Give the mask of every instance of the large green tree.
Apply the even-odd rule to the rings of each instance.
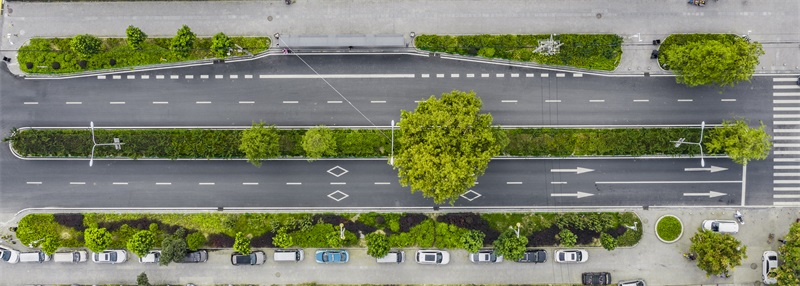
[[[247,255],[251,253],[251,239],[241,232],[237,232],[235,237],[235,241],[233,247],[234,251],[238,252],[244,255]]]
[[[697,267],[705,271],[707,276],[715,275],[726,274],[735,267],[741,265],[743,259],[747,258],[746,251],[746,246],[729,234],[724,234],[698,229],[698,231],[690,240],[691,242],[690,251],[697,254]]]
[[[216,55],[218,57],[222,58],[226,56],[229,50],[233,47],[233,43],[231,39],[226,35],[221,32],[214,35],[212,39],[211,49]]]
[[[58,237],[54,235],[50,235],[45,238],[44,242],[40,245],[42,250],[45,254],[50,255],[54,254],[57,250],[57,249],[61,247],[61,241]]]
[[[493,242],[494,249],[497,254],[503,256],[508,260],[515,261],[521,259],[524,255],[528,241],[527,237],[523,236],[518,237],[513,229],[509,229],[500,234],[499,238]]]
[[[462,246],[467,252],[472,253],[478,252],[484,245],[484,241],[485,235],[482,231],[476,230],[471,230],[466,232],[461,236],[460,241]]]
[[[385,256],[389,254],[390,248],[389,241],[385,234],[381,233],[370,233],[365,236],[366,243],[367,247],[367,254],[371,256],[376,258],[380,258]]]
[[[126,244],[128,249],[135,254],[140,257],[144,256],[154,247],[155,243],[155,234],[149,230],[140,230],[134,234],[131,238],[129,238]]]
[[[480,113],[482,102],[472,91],[468,92],[454,90],[448,93],[443,93],[439,99],[433,96],[419,104],[413,112],[403,110],[401,114],[399,144],[401,148],[395,153],[394,168],[398,170],[401,185],[410,187],[412,192],[421,191],[423,196],[432,198],[435,203],[440,204],[448,201],[452,204],[462,194],[475,184],[476,179],[484,173],[490,160],[501,153],[501,142],[507,142],[506,138],[498,138],[500,133],[492,131],[492,115]]]
[[[159,260],[159,265],[167,265],[173,262],[181,262],[184,258],[186,254],[187,250],[187,244],[185,238],[185,229],[179,228],[175,234],[168,236],[162,241],[161,250],[161,256]]]
[[[70,42],[70,46],[73,51],[83,58],[87,58],[99,52],[103,41],[92,35],[86,34],[82,35],[77,35],[72,38]]]
[[[260,167],[261,165],[261,160],[277,157],[280,151],[279,146],[279,142],[280,136],[277,129],[274,125],[265,128],[265,122],[256,123],[254,122],[251,128],[242,131],[241,142],[239,147],[240,151],[244,152],[249,162],[255,166]]]
[[[788,234],[783,237],[784,243],[779,250],[781,262],[776,272],[778,285],[800,285],[800,279],[798,276],[798,272],[800,272],[800,223],[792,223],[789,230]]]
[[[147,39],[147,35],[143,31],[137,27],[130,25],[126,30],[127,42],[130,47],[137,50],[141,48],[141,44]]]
[[[87,228],[84,232],[84,239],[86,247],[93,252],[102,252],[108,248],[112,241],[112,234],[104,228]]]
[[[765,125],[761,122],[759,128],[751,128],[745,119],[738,119],[734,121],[727,120],[722,122],[722,125],[709,131],[709,140],[705,142],[705,146],[709,153],[724,152],[735,162],[742,165],[746,165],[751,160],[761,160],[767,157],[772,146],[771,137],[765,130]]]
[[[177,32],[175,38],[174,36],[170,44],[170,49],[178,55],[183,57],[187,57],[193,49],[196,36],[187,25],[183,25]]]
[[[332,156],[336,155],[337,143],[332,130],[323,125],[319,125],[306,131],[302,139],[302,146],[309,161],[313,161],[324,156]]]
[[[691,41],[681,45],[675,45],[663,51],[663,63],[676,74],[676,82],[692,87],[701,85],[732,86],[743,81],[749,81],[753,74],[759,62],[759,58],[764,52],[761,44],[749,41],[741,37],[734,37],[730,40],[723,41],[715,40],[703,40]]]

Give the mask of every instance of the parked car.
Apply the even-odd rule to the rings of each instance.
[[[232,265],[260,265],[265,263],[266,259],[265,253],[262,251],[254,251],[247,255],[236,252],[231,255],[231,261]]]
[[[161,251],[157,250],[153,251],[151,251],[144,256],[139,258],[139,262],[142,263],[157,263],[160,261]]]
[[[317,263],[323,263],[327,264],[332,263],[347,263],[349,260],[349,254],[347,250],[317,250],[315,254],[315,258]]]
[[[87,261],[88,255],[86,251],[81,250],[77,251],[65,252],[53,253],[53,261],[60,263],[78,263]]]
[[[569,249],[567,250],[556,250],[554,253],[555,261],[559,263],[580,263],[588,261],[588,252],[584,250],[580,249]]]
[[[93,262],[98,263],[109,264],[124,263],[127,259],[127,251],[118,249],[116,250],[106,250],[102,252],[98,253],[93,253],[92,258]]]
[[[498,255],[492,250],[481,250],[476,253],[470,253],[469,256],[470,261],[474,263],[498,263],[503,261],[503,257]]]
[[[646,286],[646,284],[644,280],[642,279],[634,279],[636,280],[632,280],[622,281],[618,282],[618,286]]]
[[[10,248],[2,245],[0,245],[0,259],[1,259],[6,262],[11,263],[18,263],[19,261],[19,251]]]
[[[542,263],[546,262],[547,258],[547,253],[545,250],[541,249],[536,249],[532,250],[529,250],[524,252],[523,256],[521,259],[517,260],[517,262],[528,263]]]
[[[182,262],[180,263],[197,263],[206,262],[208,259],[208,252],[205,250],[200,250],[192,252],[187,252]]]
[[[46,261],[50,261],[50,255],[48,255],[41,251],[36,251],[34,252],[20,252],[19,255],[19,262],[26,262],[41,263]]]
[[[611,280],[611,275],[607,272],[588,272],[582,274],[582,281],[583,285],[609,285]]]
[[[450,256],[447,251],[439,250],[418,250],[415,257],[417,263],[422,264],[439,264],[441,265],[448,264]]]
[[[731,233],[729,234],[737,233],[739,229],[739,225],[736,221],[730,220],[704,220],[702,224],[702,229],[709,231],[721,233]]]
[[[762,280],[764,284],[773,284],[777,283],[777,279],[773,277],[769,277],[769,273],[774,270],[778,268],[778,254],[774,251],[765,251],[762,256]]]
[[[404,251],[400,250],[398,251],[390,251],[386,256],[379,258],[376,259],[377,263],[394,263],[398,264],[404,262],[405,258],[405,254]]]

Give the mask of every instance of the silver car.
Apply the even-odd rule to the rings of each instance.
[[[418,250],[415,256],[416,262],[420,264],[434,264],[443,265],[449,263],[449,256],[450,258],[449,252],[441,250]]]
[[[127,260],[127,251],[123,250],[106,250],[99,253],[93,253],[92,258],[93,262],[97,263],[108,264],[113,264],[122,263]]]
[[[762,280],[764,284],[773,284],[777,283],[777,279],[774,277],[769,277],[769,273],[777,269],[778,267],[778,254],[774,251],[765,251],[762,256]]]
[[[470,261],[474,263],[498,263],[503,261],[503,256],[499,256],[492,250],[481,250],[476,253],[470,253],[469,256]]]

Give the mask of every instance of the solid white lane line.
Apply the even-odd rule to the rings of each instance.
[[[178,75],[170,75],[170,79],[178,79],[181,77]]]
[[[590,103],[601,103],[605,102],[605,100],[589,100]]]
[[[540,77],[544,78],[548,78],[549,77],[549,73],[542,73],[541,72]]]
[[[532,78],[535,77],[535,74],[531,73],[526,73],[526,77],[528,78]]]
[[[774,173],[774,177],[800,177],[800,173]]]
[[[774,121],[774,125],[800,125],[800,121]]]
[[[43,183],[41,182],[26,182],[26,184],[31,185],[40,185]]]
[[[38,102],[24,102],[24,105],[38,105]]]
[[[519,101],[517,100],[501,100],[501,103],[516,103]]]
[[[430,74],[422,74],[421,77],[424,78],[429,78],[430,76]]]
[[[774,113],[773,118],[800,118],[800,114],[775,114]]]
[[[515,73],[511,74],[511,77],[514,78],[518,78],[519,76],[519,74]]]
[[[774,194],[773,197],[775,199],[796,199],[800,198],[800,194]]]
[[[775,136],[774,135],[773,140],[800,140],[800,136]]]
[[[773,161],[776,162],[800,162],[800,158],[773,158]]]
[[[563,185],[567,184],[567,182],[551,182],[552,185]]]
[[[773,183],[776,184],[800,184],[800,180],[774,180]]]
[[[297,101],[283,101],[284,104],[296,104],[299,102]]]
[[[800,148],[800,143],[774,143],[774,147],[787,147]]]
[[[451,78],[458,78],[461,76],[458,74],[451,74]]]
[[[217,79],[223,79],[224,77],[224,75],[215,75],[214,78]]]
[[[346,185],[346,182],[330,182],[330,185]]]
[[[210,104],[213,102],[209,101],[196,101],[196,104]]]
[[[796,133],[800,132],[800,129],[774,129],[773,132],[776,133]]]
[[[573,73],[573,77],[583,77],[583,74],[581,73]]]
[[[200,182],[199,185],[215,185],[215,183],[213,182]]]
[[[773,111],[800,111],[800,107],[773,107]]]
[[[253,104],[256,102],[254,101],[240,101],[237,103],[242,104]]]
[[[83,103],[81,102],[66,102],[67,105],[80,105]]]
[[[341,101],[327,101],[327,103],[332,104],[339,104],[343,102]]]
[[[796,85],[773,85],[773,89],[800,89],[800,86]]]
[[[407,78],[415,78],[416,74],[318,74],[289,74],[287,75],[259,75],[259,79],[317,79],[321,78],[332,79],[384,79]],[[425,74],[422,75],[425,77]]]
[[[520,185],[523,183],[521,182],[506,182],[507,185]]]
[[[238,75],[230,75],[229,78],[232,79],[238,79]]]
[[[556,73],[556,77],[560,77],[558,78],[562,77],[565,77],[565,74],[563,73]]]
[[[303,183],[299,182],[287,182],[286,185],[300,185]]]
[[[247,79],[252,79],[253,77],[253,75],[244,75],[244,78]]]
[[[774,165],[774,169],[781,170],[798,169],[800,169],[800,165]]]
[[[444,74],[436,74],[436,77],[439,78],[444,78]]]
[[[193,79],[194,77],[194,75],[185,75],[185,79]]]
[[[475,76],[475,74],[466,74],[466,77],[469,78],[474,78]]]
[[[561,103],[561,100],[545,100],[545,103]]]
[[[164,75],[156,75],[156,79],[164,79]]]
[[[691,102],[694,100],[692,99],[679,99],[676,101],[681,102]]]
[[[128,182],[112,182],[112,185],[128,185]]]
[[[743,181],[598,181],[594,184],[702,184],[700,183],[709,184],[733,183],[739,184]]]
[[[374,182],[375,185],[388,185],[391,183],[389,182]]]
[[[129,79],[135,79],[135,75],[127,75],[126,78]]]
[[[109,104],[116,105],[123,105],[126,103],[122,101],[117,101],[119,102],[109,102]]]
[[[793,77],[786,77],[784,78],[773,78],[773,82],[792,82],[796,81],[797,78]]]
[[[154,184],[159,185],[170,185],[173,183],[169,182],[157,182]]]
[[[386,103],[386,101],[370,101],[370,103]]]
[[[488,78],[489,76],[490,75],[486,73],[482,73],[481,76],[483,78]]]
[[[773,205],[776,206],[800,206],[800,202],[773,202]]]
[[[633,102],[649,102],[649,99],[634,99]]]
[[[776,187],[772,189],[775,191],[800,191],[800,187]]]
[[[209,77],[209,75],[200,75],[200,78],[203,79],[208,79]]]
[[[112,79],[121,79],[121,76],[119,75],[114,75],[113,74]]]
[[[800,151],[780,151],[776,150],[775,152],[774,150],[774,155],[800,155]]]
[[[259,183],[257,182],[244,182],[241,184],[246,185],[259,185]]]
[[[100,75],[96,77],[99,79],[106,79],[106,76],[104,75]]]
[[[800,96],[800,92],[775,92],[774,91],[773,96]]]
[[[87,183],[83,182],[70,182],[70,185],[84,185]]]
[[[153,101],[152,104],[160,105],[167,104],[169,103],[166,101]]]
[[[800,103],[800,100],[773,100],[773,103],[776,104],[796,104]]]
[[[735,99],[721,99],[722,102],[734,102],[737,100]]]
[[[140,78],[143,79],[148,79],[151,77],[148,75],[141,75]]]

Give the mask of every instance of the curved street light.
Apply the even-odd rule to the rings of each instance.
[[[674,143],[675,143],[675,148],[679,147],[683,144],[688,144],[697,145],[700,147],[701,157],[701,167],[704,167],[704,156],[702,144],[704,127],[706,122],[702,121],[701,124],[701,134],[699,142],[687,142],[686,143],[685,138],[681,138],[680,137],[678,141],[670,141]]]
[[[104,143],[100,144],[96,143],[96,141],[94,131],[94,126],[93,121],[90,121],[90,130],[91,130],[93,146],[91,152],[89,166],[92,167],[93,165],[93,157],[94,151],[97,146],[115,146],[116,151],[117,150],[121,150],[121,145],[125,144],[120,142],[119,138],[114,138],[114,142],[112,143]]]

